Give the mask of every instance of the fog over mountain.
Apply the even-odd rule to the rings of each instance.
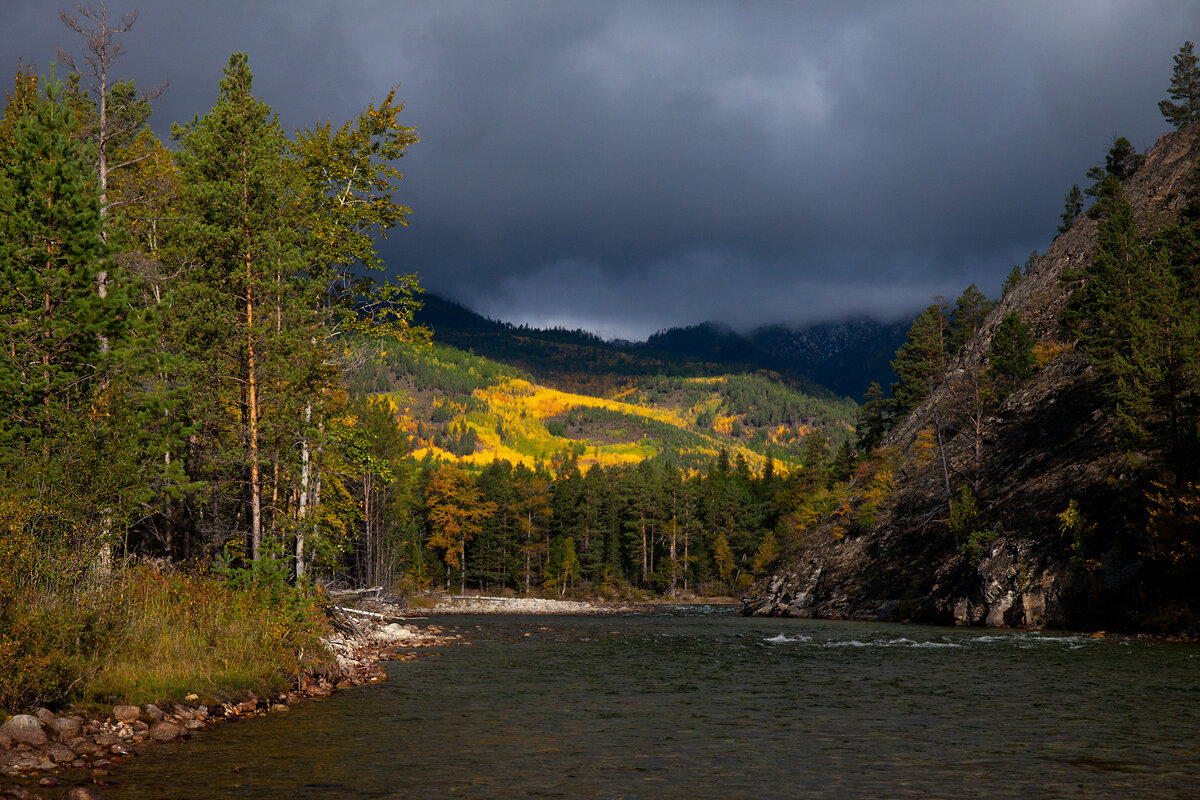
[[[394,232],[383,247],[394,270],[418,272],[426,287],[496,318],[539,326],[583,327],[607,336],[641,339],[658,330],[714,318],[744,331],[767,323],[807,324],[869,314],[885,321],[911,315],[936,294],[954,296],[972,281],[994,295],[1009,268],[1052,240],[1065,193],[1121,134],[1143,150],[1167,129],[1154,104],[1167,92],[1174,52],[1200,32],[1200,4],[1137,0],[979,3],[862,2],[797,4],[713,2],[403,2],[310,0],[114,2],[113,14],[141,8],[118,73],[145,86],[171,80],[152,121],[158,132],[210,109],[229,52],[248,51],[258,93],[290,128],[309,126],[327,114],[338,124],[396,84],[422,140],[405,156],[401,199],[413,209],[410,228]],[[59,45],[77,51],[80,43],[43,0],[5,0],[0,6],[0,65],[14,71],[20,57],[46,71]]]

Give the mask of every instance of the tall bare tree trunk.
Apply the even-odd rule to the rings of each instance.
[[[641,533],[641,585],[644,586],[648,584],[648,554],[647,537],[646,520],[643,512],[639,512],[640,527]]]
[[[309,495],[312,470],[310,444],[308,434],[308,426],[311,422],[312,412],[312,403],[306,405],[305,410],[304,428],[301,440],[301,464],[300,491],[298,501],[297,521],[295,547],[295,575],[298,581],[305,577],[305,567],[306,521],[309,505]]]
[[[676,549],[677,529],[677,516],[673,513],[672,520],[672,527],[669,548],[669,556],[671,564],[671,578],[669,594],[673,598],[677,593],[677,553]]]

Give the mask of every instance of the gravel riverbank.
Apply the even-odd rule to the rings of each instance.
[[[470,614],[604,614],[641,613],[653,610],[654,604],[619,602],[580,601],[551,599],[484,596],[458,596],[448,595],[439,597],[436,604],[429,607],[407,609],[407,613],[417,613],[431,615]]]

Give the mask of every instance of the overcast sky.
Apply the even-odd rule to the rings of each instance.
[[[417,272],[425,288],[504,321],[586,328],[608,336],[642,338],[660,328],[719,319],[742,329],[775,322],[802,324],[866,313],[887,319],[912,314],[937,294],[953,297],[972,282],[994,295],[1012,265],[1052,241],[1065,193],[1121,134],[1142,150],[1169,129],[1156,109],[1170,82],[1173,56],[1185,39],[1200,38],[1200,3],[1121,0],[954,2],[479,2],[375,0],[110,0],[110,13],[141,11],[116,74],[147,86],[170,80],[151,122],[160,133],[211,108],[230,52],[248,52],[258,96],[273,106],[290,131],[329,117],[338,125],[399,83],[405,119],[423,139],[403,158],[399,198],[413,209],[409,228],[395,231],[382,248],[396,271]],[[58,19],[53,0],[0,0],[0,65],[10,77],[20,57],[46,71],[59,46],[78,51],[81,43]]]

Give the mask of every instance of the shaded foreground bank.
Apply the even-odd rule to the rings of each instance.
[[[227,699],[218,700],[189,693],[175,702],[122,703],[103,710],[94,703],[55,714],[44,707],[27,714],[16,714],[0,725],[0,775],[17,781],[7,785],[0,783],[0,798],[15,798],[55,796],[69,787],[83,787],[94,793],[102,792],[112,773],[155,744],[181,742],[220,723],[284,712],[306,699],[328,697],[344,689],[387,679],[380,662],[414,660],[421,649],[458,642],[462,638],[439,625],[404,625],[396,621],[400,608],[375,602],[376,611],[364,612],[331,606],[327,609],[329,628],[317,642],[325,654],[292,677],[291,689],[259,695],[246,686],[227,694]],[[286,684],[287,676],[277,676]]]

